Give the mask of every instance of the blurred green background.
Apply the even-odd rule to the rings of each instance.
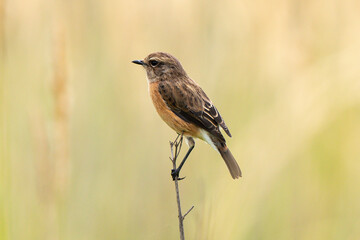
[[[190,76],[201,85],[220,111],[233,135],[228,144],[243,171],[243,179],[233,181],[221,157],[206,144],[200,140],[181,173],[187,178],[180,183],[183,212],[194,204],[195,208],[185,220],[185,235],[190,239],[360,239],[360,223],[360,2],[356,0],[320,0],[316,1],[282,0],[205,1],[175,0],[93,1],[0,0],[0,91],[1,122],[0,155],[0,239],[75,239],[179,239],[174,185],[170,178],[169,143],[177,135],[160,120],[149,99],[144,70],[130,62],[156,51],[169,52],[179,59]]]

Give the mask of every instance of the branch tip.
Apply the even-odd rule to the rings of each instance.
[[[184,215],[182,218],[184,220],[187,215],[193,210],[194,206],[192,206]]]

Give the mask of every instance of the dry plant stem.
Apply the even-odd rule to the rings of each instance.
[[[185,216],[195,207],[193,206],[184,214],[186,215],[182,215],[180,199],[179,187],[178,184],[179,178],[177,175],[174,180],[175,186],[176,195],[178,210],[179,227],[180,235],[180,239],[183,240],[185,239],[184,232],[184,227],[183,222],[185,218]],[[171,154],[171,160],[173,164],[173,169],[177,169],[176,162],[177,158],[180,152],[183,140],[183,135],[181,134],[182,135],[178,135],[174,142],[170,142]],[[175,147],[175,152],[174,150]]]

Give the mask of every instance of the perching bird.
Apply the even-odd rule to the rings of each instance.
[[[225,139],[220,131],[221,126],[226,134],[231,137],[230,132],[221,116],[216,108],[208,97],[198,84],[189,77],[178,60],[170,54],[161,52],[156,52],[149,55],[143,60],[134,60],[133,63],[141,65],[146,69],[150,95],[157,111],[161,118],[174,130],[179,134],[183,134],[186,138],[189,149],[178,169],[173,169],[172,174],[173,179],[178,176],[181,169],[188,156],[195,146],[195,142],[193,138],[198,138],[204,140],[220,153],[226,164],[230,172],[231,176],[235,179],[241,177],[242,173],[235,159],[226,144]]]

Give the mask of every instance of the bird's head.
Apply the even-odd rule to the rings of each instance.
[[[157,53],[152,53],[147,56],[144,60],[135,60],[131,62],[141,65],[144,67],[147,73],[148,80],[151,82],[157,81],[168,80],[173,80],[179,77],[188,76],[178,60],[170,54],[161,52],[155,52]]]

